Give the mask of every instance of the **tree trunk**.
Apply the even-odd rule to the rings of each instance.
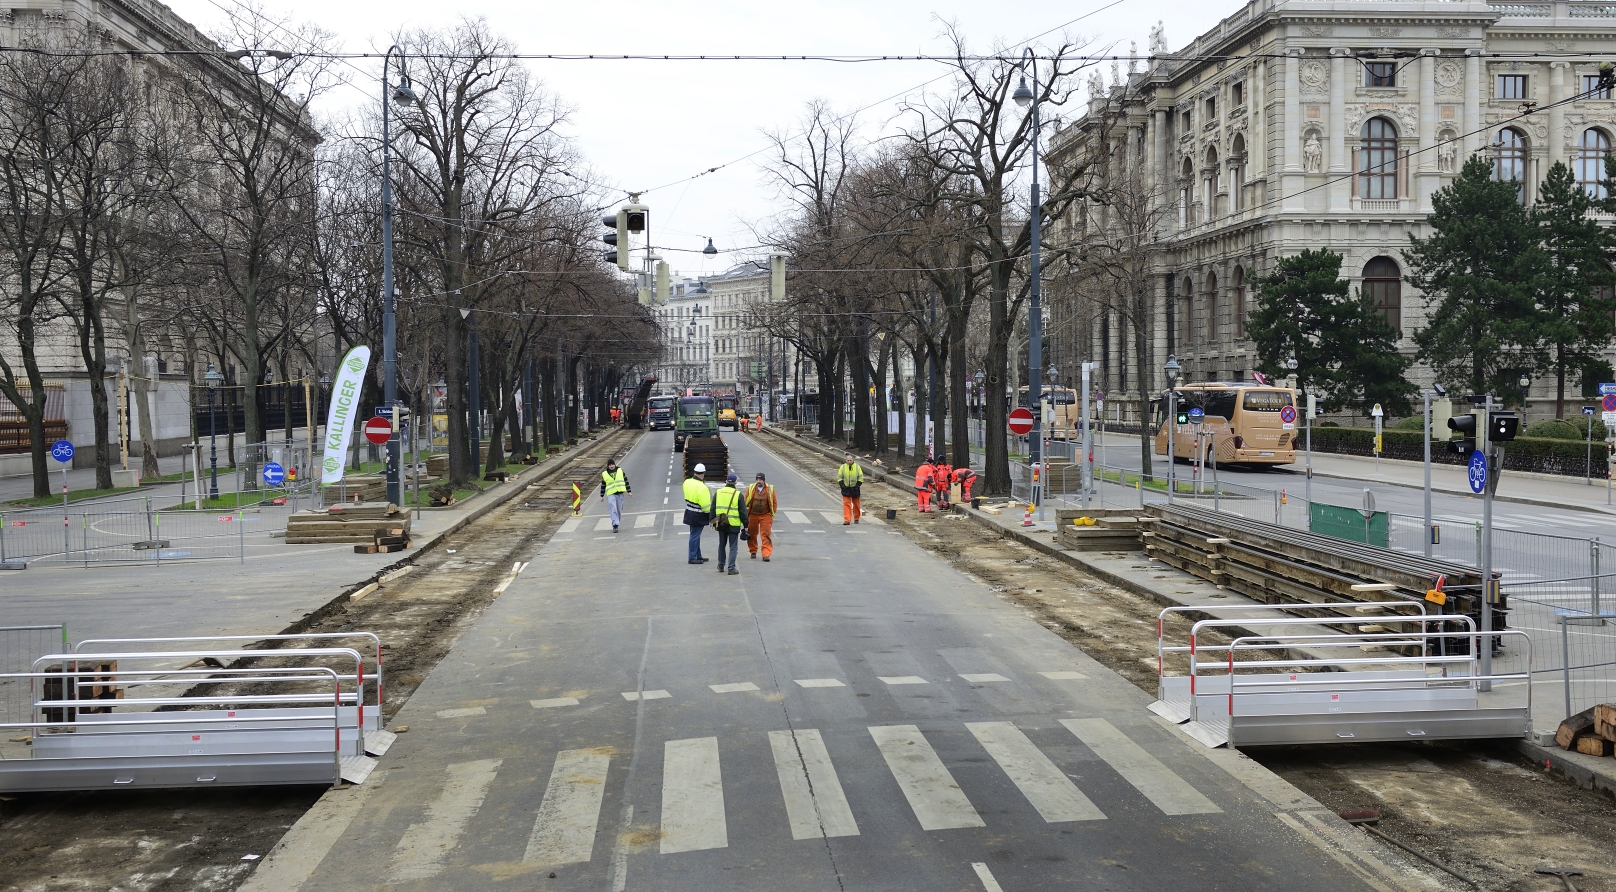
[[[1150,403],[1155,364],[1152,355],[1152,326],[1137,323],[1150,318],[1151,303],[1147,290],[1142,289],[1136,298],[1135,323],[1130,326],[1134,334],[1137,369],[1136,382],[1139,399],[1140,429],[1140,465],[1144,481],[1153,481]]]
[[[853,448],[860,450],[872,450],[876,444],[870,418],[870,379],[867,366],[867,346],[861,336],[853,335],[845,339],[843,351],[852,381],[853,431]]]
[[[971,463],[966,383],[968,376],[965,343],[965,320],[957,314],[950,311],[947,328],[948,374],[950,414],[952,419],[953,465],[957,467],[969,467]]]

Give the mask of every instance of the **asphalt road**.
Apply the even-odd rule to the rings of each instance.
[[[671,435],[651,433],[624,462],[634,488],[622,532],[613,535],[597,500],[546,544],[418,690],[392,725],[409,727],[364,786],[329,793],[285,838],[243,889],[307,890],[404,889],[906,890],[1159,889],[1360,889],[1367,883],[1321,842],[1333,832],[1319,807],[1238,754],[1200,749],[1145,712],[1147,696],[878,521],[845,527],[824,480],[814,486],[742,436],[726,436],[743,480],[762,468],[780,488],[783,512],[772,563],[741,558],[739,577],[688,564]],[[717,557],[710,530],[703,550]]]

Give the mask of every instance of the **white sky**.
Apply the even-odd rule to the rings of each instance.
[[[598,179],[627,188],[644,190],[658,244],[699,250],[709,235],[720,250],[754,244],[745,223],[769,217],[779,206],[759,166],[768,153],[742,158],[766,146],[760,131],[790,127],[808,100],[822,98],[840,111],[875,105],[859,115],[869,134],[877,134],[896,108],[894,97],[946,72],[940,62],[871,62],[597,61],[528,61],[545,84],[576,109],[570,130]],[[1108,4],[1111,0],[1054,3],[1025,0],[811,0],[763,3],[708,0],[699,3],[482,0],[463,4],[409,0],[260,0],[267,12],[320,25],[351,51],[384,50],[398,27],[450,26],[462,16],[482,16],[522,53],[850,55],[935,54],[946,50],[939,20],[956,21],[976,52],[1021,43]],[[1239,7],[1238,0],[1216,3],[1123,1],[1068,28],[1070,35],[1126,55],[1131,39],[1144,55],[1149,28],[1161,17],[1171,46],[1177,49]],[[355,85],[331,93],[323,112],[376,100],[379,63],[360,59],[338,71]],[[238,8],[238,0],[165,0],[177,13],[209,33]],[[670,252],[665,255],[677,272],[690,275],[720,271],[745,257],[727,252],[713,258]],[[679,181],[720,164],[724,169],[686,183]]]

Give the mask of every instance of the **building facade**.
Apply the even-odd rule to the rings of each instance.
[[[1589,190],[1596,190],[1616,129],[1616,99],[1597,88],[1599,58],[1616,37],[1616,7],[1580,0],[1504,4],[1470,0],[1253,0],[1177,52],[1169,52],[1159,24],[1143,67],[1105,86],[1091,80],[1088,112],[1053,136],[1049,164],[1089,164],[1099,191],[1128,192],[1130,200],[1080,205],[1050,228],[1052,242],[1079,245],[1090,239],[1126,243],[1133,228],[1141,278],[1139,300],[1124,306],[1075,274],[1068,288],[1052,286],[1052,326],[1073,331],[1062,365],[1099,358],[1102,390],[1139,395],[1136,327],[1146,325],[1145,390],[1164,388],[1161,366],[1173,354],[1190,380],[1248,380],[1257,360],[1243,322],[1252,305],[1250,282],[1271,270],[1278,258],[1325,247],[1344,256],[1341,275],[1372,298],[1401,335],[1400,350],[1413,353],[1412,335],[1425,320],[1424,300],[1405,280],[1403,252],[1412,236],[1428,236],[1432,194],[1451,181],[1470,154],[1486,155],[1500,178],[1521,180],[1528,204],[1551,164],[1564,161]]]
[[[693,387],[705,392],[734,393],[748,412],[763,406],[764,395],[772,391],[778,394],[788,389],[794,367],[794,354],[785,343],[768,335],[765,324],[771,278],[766,267],[749,262],[701,279],[678,278],[671,283],[669,301],[655,309],[663,336],[663,356],[657,378],[665,388],[682,391]]]

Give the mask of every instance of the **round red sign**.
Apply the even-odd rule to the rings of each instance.
[[[365,423],[363,430],[366,439],[373,444],[380,445],[386,443],[391,438],[392,426],[386,418],[378,416],[370,419]]]
[[[1023,407],[1018,407],[1008,414],[1007,426],[1010,432],[1019,436],[1029,434],[1033,427],[1034,417],[1030,409]]]
[[[1296,411],[1294,407],[1290,406],[1283,406],[1280,411],[1280,415],[1281,421],[1285,424],[1293,424],[1296,419]]]

